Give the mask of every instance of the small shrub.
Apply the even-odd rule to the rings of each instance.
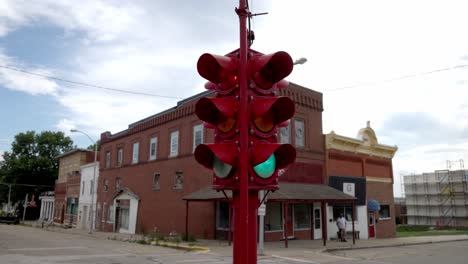
[[[147,241],[144,239],[140,239],[136,241],[136,243],[141,244],[147,244]]]

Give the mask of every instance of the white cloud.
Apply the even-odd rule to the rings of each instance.
[[[32,95],[53,95],[57,93],[58,86],[55,82],[49,79],[43,77],[26,74],[13,70],[4,68],[0,68],[0,84],[9,89],[17,91],[25,92]],[[20,66],[22,70],[25,70],[37,74],[41,75],[54,76],[53,72],[49,69],[38,67],[27,66],[15,59],[8,56],[4,54],[0,48],[0,65],[14,68]]]
[[[5,159],[3,157],[4,151],[0,150],[0,161],[3,161]]]

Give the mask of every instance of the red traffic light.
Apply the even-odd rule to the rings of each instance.
[[[202,77],[215,84],[220,91],[228,92],[232,91],[235,87],[237,82],[237,59],[234,57],[216,55],[205,53],[199,59],[197,65],[197,69],[199,73]],[[208,86],[211,87],[207,89],[213,89],[212,85]]]
[[[296,155],[296,149],[290,144],[285,144],[271,143],[264,141],[256,143],[250,150],[249,158],[250,160],[250,174],[255,175],[254,180],[257,184],[264,185],[276,185],[278,176],[277,173],[278,170],[286,167],[295,161]]]
[[[196,147],[194,154],[196,161],[208,169],[212,169],[216,177],[223,179],[229,178],[235,171],[235,167],[237,167],[239,149],[237,145],[233,143],[223,143],[219,144],[201,144]]]
[[[232,132],[236,124],[238,107],[238,101],[230,98],[210,98],[204,97],[197,102],[195,106],[195,112],[198,117],[202,120],[209,124],[214,126],[219,132],[223,133],[227,133]]]
[[[286,97],[268,97],[266,98],[258,98],[253,100],[250,105],[250,117],[251,121],[256,129],[255,131],[261,133],[265,136],[271,136],[269,132],[274,132],[274,128],[294,116],[295,110],[295,104],[290,98]]]
[[[251,77],[259,88],[267,90],[272,88],[272,86],[280,81],[291,73],[293,69],[293,61],[289,54],[283,51],[272,53],[272,54],[256,56],[252,57],[249,63],[251,75]]]

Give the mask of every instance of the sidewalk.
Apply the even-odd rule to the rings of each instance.
[[[339,242],[335,240],[327,241],[327,245],[323,246],[323,240],[288,240],[288,248],[285,248],[284,241],[268,242],[264,243],[264,256],[281,255],[300,255],[304,252],[314,252],[318,253],[328,251],[346,250],[402,246],[424,244],[450,242],[457,241],[468,240],[468,235],[449,235],[445,236],[425,236],[382,239],[360,240],[356,240],[356,244],[353,245],[352,240],[348,240],[348,242]],[[144,235],[134,234],[127,234],[104,232],[95,231],[90,235],[88,230],[72,228],[68,229],[56,226],[43,227],[44,230],[50,231],[90,237],[97,239],[106,239],[124,241],[136,241],[144,239]],[[232,255],[232,242],[230,246],[226,240],[197,240],[197,242],[189,243],[183,242],[176,244],[183,247],[180,249],[190,250],[190,247],[197,247],[199,251],[205,249],[212,252],[226,256]],[[27,222],[26,224],[34,227],[41,228],[40,222]]]

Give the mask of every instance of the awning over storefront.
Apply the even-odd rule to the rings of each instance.
[[[280,182],[279,189],[273,192],[269,192],[267,199],[269,203],[274,202],[281,203],[287,208],[284,210],[286,213],[288,204],[295,203],[310,203],[319,202],[321,203],[322,213],[321,217],[322,223],[326,223],[326,212],[325,207],[326,203],[352,203],[354,213],[354,205],[356,198],[329,186],[321,184],[291,183],[290,182]],[[196,202],[219,201],[231,202],[232,198],[232,191],[228,190],[224,191],[219,191],[213,190],[212,186],[207,186],[199,190],[185,196],[183,198],[186,202],[186,234],[188,234],[188,226],[189,202]],[[322,232],[322,237],[324,246],[326,245],[327,235],[326,225],[323,225]],[[230,244],[231,238],[231,220],[229,220],[228,238]],[[354,235],[354,216],[352,216],[352,231]],[[287,219],[284,222],[284,232],[287,233],[286,228]],[[285,247],[288,247],[287,236],[285,240]],[[231,219],[231,209],[229,209],[229,219]],[[355,242],[355,236],[353,236],[353,245]],[[285,220],[288,215],[285,213]]]
[[[380,204],[374,199],[370,199],[367,206],[369,211],[379,211],[380,209]]]
[[[348,201],[350,202],[355,200],[355,198],[326,185],[318,184],[290,183],[280,182],[280,189],[269,193],[268,198],[269,202],[323,202],[336,202],[340,201],[343,202]],[[213,190],[211,185],[201,189],[183,197],[184,200],[189,201],[227,200],[232,198],[232,191],[226,191],[224,192]]]

